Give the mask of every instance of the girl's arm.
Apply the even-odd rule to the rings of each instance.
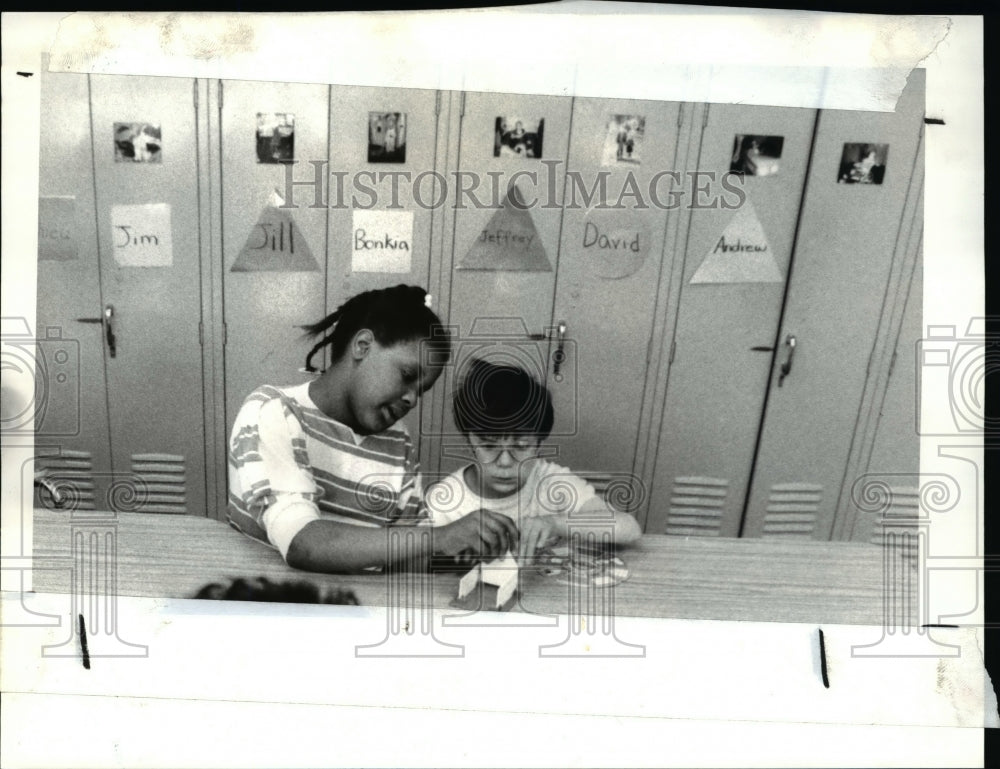
[[[293,538],[287,552],[286,561],[291,567],[309,571],[333,573],[355,572],[370,567],[397,563],[409,569],[424,570],[429,566],[431,556],[455,557],[468,552],[487,558],[499,555],[516,546],[518,537],[516,525],[506,516],[482,509],[479,514],[468,515],[448,525],[437,527],[406,525],[374,528],[362,527],[324,519],[310,521]]]

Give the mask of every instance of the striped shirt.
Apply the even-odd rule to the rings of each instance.
[[[261,386],[247,397],[236,418],[230,439],[228,459],[229,480],[228,521],[238,530],[278,549],[285,559],[293,537],[312,520],[326,519],[357,525],[375,527],[406,523],[425,522],[415,448],[402,421],[381,433],[363,436],[321,412],[309,396],[307,383],[288,387]]]

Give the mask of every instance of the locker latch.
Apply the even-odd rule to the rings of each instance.
[[[793,358],[796,346],[796,339],[794,335],[788,334],[785,340],[785,344],[788,350],[787,356],[784,362],[782,363],[778,382],[778,387],[782,386],[783,380],[790,372],[792,368]]]

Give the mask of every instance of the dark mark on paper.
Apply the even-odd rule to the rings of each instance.
[[[824,635],[822,629],[818,629],[819,639],[819,644],[820,660],[822,680],[825,688],[829,688],[830,687],[828,675]]]
[[[924,123],[927,124],[941,125],[945,125],[945,121],[939,118],[935,118],[925,117],[924,119]]]
[[[17,75],[28,78],[29,77],[33,76],[34,73],[30,72],[27,72],[17,71]]]
[[[929,623],[927,624],[923,624],[919,627],[924,628],[952,628],[956,629],[960,626],[952,624],[937,624]]]
[[[82,613],[78,615],[78,629],[81,645],[83,664],[84,668],[89,670],[91,668],[87,637],[87,633],[84,616]]]

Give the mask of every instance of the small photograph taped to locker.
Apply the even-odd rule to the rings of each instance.
[[[161,144],[161,133],[160,126],[148,123],[136,123],[114,122],[114,133],[115,162],[162,163]]]
[[[778,173],[783,145],[783,136],[747,135],[736,135],[734,141],[730,172],[750,176],[766,176]]]
[[[638,165],[641,161],[641,153],[645,124],[644,116],[628,115],[613,115],[608,119],[607,130],[603,150],[602,165],[607,166],[619,164],[631,164]]]
[[[290,113],[257,113],[256,150],[258,163],[274,164],[294,161],[294,115]]]
[[[368,123],[368,163],[405,163],[406,147],[406,113],[394,112],[370,112]]]
[[[515,116],[509,117],[498,117],[495,122],[495,136],[494,157],[508,157],[519,156],[538,159],[542,158],[543,144],[544,119],[529,119]]]
[[[851,184],[882,184],[886,167],[889,145],[885,144],[857,143],[845,143],[838,174],[838,183]]]

